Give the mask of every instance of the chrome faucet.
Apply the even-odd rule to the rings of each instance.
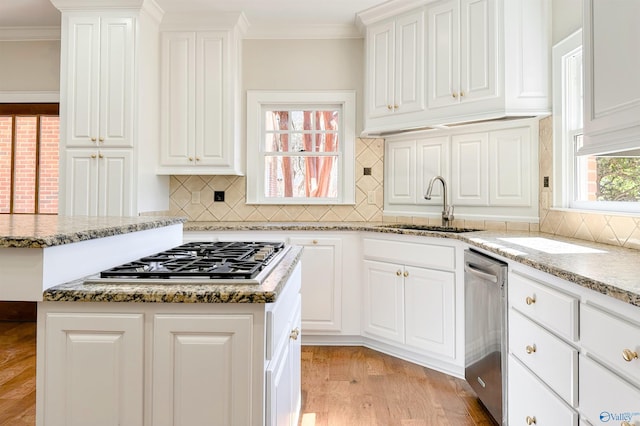
[[[434,176],[430,181],[424,197],[426,200],[430,200],[432,194],[434,182],[437,180],[441,180],[443,187],[443,201],[442,222],[442,226],[449,227],[451,223],[454,219],[454,213],[453,215],[454,207],[447,204],[447,184],[442,176]]]

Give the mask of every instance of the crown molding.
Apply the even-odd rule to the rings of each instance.
[[[360,12],[356,16],[356,24],[360,31],[364,32],[364,28],[369,25],[384,19],[392,17],[397,15],[423,6],[436,0],[391,0]]]
[[[60,40],[61,36],[61,27],[5,27],[0,29],[0,41],[35,41],[56,40]]]
[[[167,12],[164,16],[160,26],[162,31],[173,30],[184,30],[187,28],[194,31],[212,29],[238,29],[241,33],[245,33],[250,24],[243,12],[229,12],[225,13],[213,12],[185,12],[181,13],[173,12]]]
[[[58,91],[0,91],[0,103],[59,103],[60,96]]]

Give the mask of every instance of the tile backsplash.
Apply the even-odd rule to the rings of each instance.
[[[170,215],[175,216],[185,216],[190,221],[219,221],[224,222],[247,221],[274,222],[345,221],[350,222],[381,221],[383,208],[383,160],[384,152],[383,139],[366,139],[358,138],[356,142],[356,205],[327,206],[305,205],[250,205],[246,203],[246,178],[241,176],[170,176]],[[214,201],[214,191],[225,191],[225,202]],[[375,194],[374,204],[370,204],[369,193]],[[371,168],[371,175],[365,175],[363,168]]]
[[[621,215],[552,209],[553,198],[552,185],[547,188],[543,187],[542,180],[545,175],[553,179],[553,150],[552,117],[548,117],[540,121],[540,138],[539,143],[540,177],[541,181],[539,199],[540,231],[546,233],[630,248],[640,249],[640,218],[627,215]]]

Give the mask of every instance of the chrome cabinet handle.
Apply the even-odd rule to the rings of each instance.
[[[639,357],[638,353],[633,351],[629,349],[624,349],[622,353],[622,356],[625,361],[630,362],[634,360],[634,359],[638,359]]]

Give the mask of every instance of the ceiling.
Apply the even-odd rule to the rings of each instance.
[[[351,29],[355,32],[355,14],[376,5],[394,0],[155,0],[166,13],[177,12],[244,12],[250,24],[249,35],[263,33],[277,34],[289,31],[314,29],[319,30],[324,27],[337,33]],[[0,0],[0,27],[54,27],[60,25],[60,12],[47,0]]]

